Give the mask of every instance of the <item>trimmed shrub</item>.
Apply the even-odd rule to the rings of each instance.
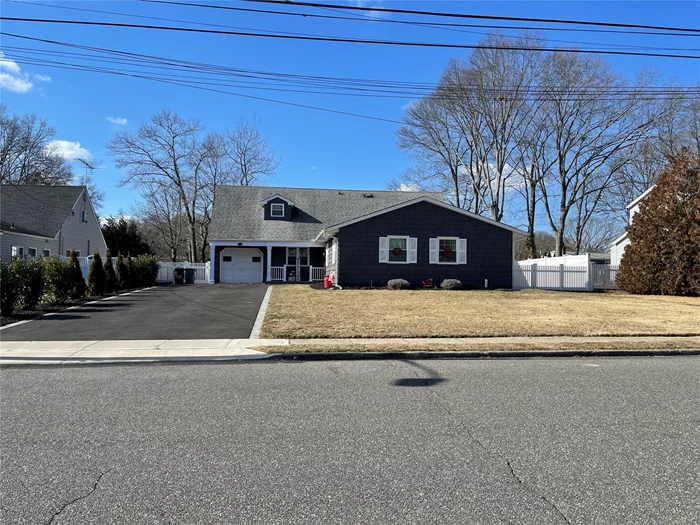
[[[410,283],[407,281],[403,279],[393,279],[388,281],[387,286],[390,289],[395,290],[406,289],[410,289]]]
[[[440,288],[444,290],[458,290],[462,288],[462,284],[460,280],[454,279],[444,279],[440,285]]]
[[[105,291],[108,293],[112,293],[117,291],[118,287],[117,277],[112,261],[111,255],[109,249],[106,254],[106,258],[104,263],[105,283]]]
[[[89,270],[87,281],[87,287],[89,295],[98,296],[103,295],[105,291],[105,272],[99,252],[95,252],[94,257]]]
[[[33,310],[40,300],[44,292],[44,263],[42,259],[22,259],[18,257],[13,260],[10,265],[10,269],[15,275],[17,280],[16,284],[19,297],[19,302],[24,310]]]
[[[77,299],[82,298],[86,292],[86,284],[82,274],[82,270],[78,259],[76,251],[72,248],[70,255],[69,263],[72,271],[73,285],[71,292],[71,298]]]
[[[661,174],[656,187],[641,203],[640,208],[628,230],[630,244],[626,249],[620,265],[617,282],[620,289],[639,294],[700,295],[700,159],[685,150],[679,155],[670,159],[670,163]]]
[[[8,315],[13,312],[19,297],[16,275],[12,271],[9,264],[0,261],[0,310],[4,315]]]
[[[119,252],[116,266],[115,271],[117,279],[117,285],[118,289],[123,289],[129,287],[129,273],[127,265],[124,260],[120,252]]]
[[[132,286],[143,287],[155,286],[159,268],[159,265],[155,257],[150,255],[144,255],[135,259],[133,263]]]
[[[58,257],[54,256],[47,259],[44,266],[45,286],[44,302],[51,304],[63,304],[71,295],[75,287],[74,272],[74,268],[70,262],[63,262]]]
[[[136,286],[134,279],[134,262],[132,258],[130,253],[128,253],[126,261],[127,273],[127,281],[125,287],[130,288]]]

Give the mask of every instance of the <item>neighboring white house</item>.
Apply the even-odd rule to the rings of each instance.
[[[610,263],[613,265],[619,265],[624,254],[625,249],[630,243],[627,231],[626,231],[612,243],[610,254]],[[628,225],[631,225],[635,214],[639,211],[641,203],[651,192],[656,186],[656,184],[648,189],[629,204],[627,205]]]
[[[107,247],[96,215],[90,200],[87,190],[84,186],[44,186],[22,185],[1,185],[0,190],[0,260],[8,262],[16,255],[23,258],[46,257],[55,255],[68,256],[71,249],[75,249],[79,256],[87,257],[98,251],[102,257],[106,255]]]

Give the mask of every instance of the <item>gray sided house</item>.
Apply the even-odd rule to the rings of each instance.
[[[0,259],[8,263],[14,255],[25,258],[46,257],[56,255],[67,256],[73,248],[82,256],[89,256],[98,251],[102,257],[106,254],[107,248],[97,217],[91,203],[87,190],[84,186],[57,186],[1,185],[0,190]]]
[[[445,202],[439,193],[425,192],[374,191],[227,186],[218,189],[210,232],[212,270],[209,283],[300,282],[321,281],[327,274],[333,283],[342,286],[385,286],[389,279],[402,278],[415,285],[432,278],[436,285],[446,278],[460,279],[465,287],[512,288],[513,240],[524,233],[512,227],[463,210]]]

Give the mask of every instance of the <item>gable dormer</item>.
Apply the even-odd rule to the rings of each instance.
[[[264,220],[275,220],[290,221],[292,216],[292,210],[295,206],[294,202],[291,201],[278,194],[272,196],[265,199],[260,203],[264,210]]]

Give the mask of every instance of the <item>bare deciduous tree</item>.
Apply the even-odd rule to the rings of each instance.
[[[0,103],[0,181],[5,184],[65,185],[70,183],[73,178],[73,172],[70,165],[51,143],[56,134],[55,130],[43,119],[34,114],[10,115],[6,106]]]
[[[655,118],[644,111],[651,99],[641,93],[650,80],[640,77],[636,86],[632,88],[606,64],[596,58],[581,53],[554,53],[547,56],[541,94],[546,100],[547,125],[553,132],[551,142],[557,161],[552,174],[539,184],[548,221],[557,240],[556,255],[563,254],[566,223],[572,209],[582,200],[592,196],[597,200],[610,186],[615,175],[630,158],[634,146],[648,135]],[[612,97],[606,94],[612,91],[627,95]]]
[[[273,173],[278,166],[278,162],[275,157],[260,129],[258,121],[254,119],[249,121],[242,120],[238,122],[235,128],[226,133],[222,142],[223,152],[228,162],[233,183],[243,185],[254,185],[260,183],[264,177]]]
[[[154,250],[157,257],[170,259],[174,262],[187,253],[188,248],[187,237],[187,218],[182,212],[183,207],[180,194],[174,189],[153,184],[146,184],[141,190],[141,199],[139,203],[131,208],[131,212],[140,222],[140,229],[149,245]]]

